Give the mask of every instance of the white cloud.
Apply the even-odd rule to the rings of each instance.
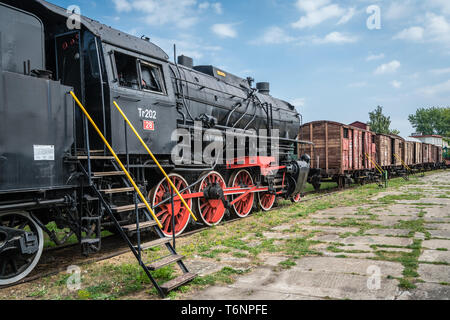
[[[121,12],[129,12],[132,10],[132,6],[131,3],[126,0],[113,0],[113,1],[115,5],[116,11]]]
[[[312,41],[317,44],[326,44],[331,43],[336,44],[353,43],[357,41],[358,40],[356,37],[338,32],[332,32],[328,34],[323,38],[316,38]]]
[[[432,13],[427,13],[425,17],[424,27],[417,26],[411,27],[403,30],[396,35],[393,39],[399,39],[418,42],[434,42],[443,43],[449,46],[450,42],[450,23],[444,16],[440,16]]]
[[[431,5],[431,6],[439,8],[444,14],[450,14],[450,1],[446,0],[429,0],[429,2]]]
[[[383,59],[385,56],[385,54],[383,53],[379,54],[373,54],[369,55],[366,59],[366,61],[371,61]]]
[[[180,28],[187,28],[197,23],[198,17],[195,10],[196,6],[196,0],[167,0],[163,1],[153,0],[135,0],[132,4],[135,11],[146,14],[144,20],[148,25],[156,26],[154,25],[165,25],[170,24]]]
[[[222,14],[223,12],[222,4],[218,2],[217,3],[213,3],[212,6],[212,7],[215,11],[218,14]]]
[[[403,30],[394,36],[393,39],[397,39],[413,41],[420,41],[423,39],[424,35],[424,29],[421,27],[412,27]]]
[[[426,17],[426,36],[432,41],[439,42],[443,42],[449,44],[450,42],[450,22],[446,20],[445,16],[440,16],[430,13],[428,13]]]
[[[210,3],[208,2],[203,2],[199,4],[199,9],[204,10],[208,9],[210,7]]]
[[[330,0],[298,0],[296,4],[299,9],[306,13],[297,22],[293,23],[291,27],[301,29],[315,26],[329,19],[333,18],[337,18],[342,16],[347,12],[338,5],[334,4],[329,4]]]
[[[378,75],[385,74],[395,73],[401,65],[400,61],[394,60],[390,62],[389,63],[380,65],[374,72],[374,74]]]
[[[405,1],[403,0],[403,2],[392,2],[389,7],[385,12],[382,17],[388,20],[396,20],[401,19],[406,17],[410,17],[412,9],[415,5],[410,2],[412,1]]]
[[[402,86],[402,82],[395,80],[394,79],[391,83],[392,86],[397,89],[401,87]]]
[[[181,35],[180,38],[172,39],[153,37],[152,40],[156,43],[167,53],[169,53],[169,56],[173,56],[173,48],[173,44],[176,44],[177,48],[177,55],[185,55],[193,58],[196,60],[200,60],[204,58],[209,61],[214,56],[223,49],[219,46],[213,46],[206,43],[201,39],[193,36],[185,34],[187,35]],[[194,64],[198,64],[198,61],[194,61]]]
[[[295,98],[290,101],[291,104],[296,107],[301,108],[305,106],[306,100],[305,98]]]
[[[222,14],[223,11],[221,2],[213,2],[205,1],[198,3],[198,0],[133,0],[113,0],[117,12],[133,12],[137,14],[136,19],[143,21],[148,25],[153,26],[157,26],[170,25],[182,29],[190,27],[196,24],[200,19],[200,14],[204,11],[209,9],[218,14]]]
[[[433,95],[446,92],[450,92],[450,80],[446,81],[446,82],[438,84],[431,86],[426,87],[419,90],[420,93],[427,95]]]
[[[234,24],[214,24],[211,29],[212,29],[213,32],[219,36],[225,38],[233,38],[237,37],[237,33],[235,29],[234,28]]]
[[[255,41],[250,42],[253,44],[278,44],[294,42],[297,39],[286,34],[284,30],[282,28],[275,26],[271,27],[269,27],[260,38]]]
[[[350,8],[344,16],[338,21],[337,25],[345,24],[351,20],[355,14],[356,13],[356,9],[354,8]]]
[[[223,12],[222,4],[219,2],[211,3],[206,1],[204,2],[199,3],[198,8],[201,10],[206,10],[210,8],[211,8],[218,14],[222,14]]]
[[[444,68],[440,69],[436,69],[430,70],[430,72],[436,75],[440,75],[450,73],[450,68]]]

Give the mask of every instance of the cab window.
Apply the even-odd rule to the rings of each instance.
[[[139,89],[139,84],[137,71],[136,60],[135,58],[118,52],[114,52],[116,67],[119,84],[121,86],[130,88],[135,89]]]
[[[153,64],[141,61],[140,63],[141,79],[141,88],[144,90],[161,93],[165,93],[164,83],[161,70],[161,67]]]

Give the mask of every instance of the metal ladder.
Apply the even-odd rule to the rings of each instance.
[[[109,218],[129,247],[139,264],[150,280],[158,292],[161,297],[165,297],[168,292],[179,287],[195,278],[197,274],[189,272],[182,260],[184,256],[178,254],[171,242],[172,238],[166,238],[160,229],[161,225],[153,211],[137,185],[131,176],[94,122],[73,92],[70,92],[73,98],[105,144],[113,156],[98,156],[94,154],[88,149],[86,155],[76,156],[78,162],[81,169],[88,180],[89,187],[99,201]],[[182,271],[182,275],[161,285],[160,286],[152,275],[152,272],[175,263],[178,265]],[[143,251],[150,248],[164,245],[170,254],[154,261],[147,262],[143,261]],[[136,222],[135,224],[122,225],[116,217],[116,213],[131,212],[134,211]],[[141,231],[152,227],[160,238],[146,243],[141,243]],[[101,179],[106,177],[113,178],[121,185],[117,188],[102,189],[100,186]],[[132,194],[133,198],[130,203],[118,205],[114,204],[114,196],[125,193]],[[104,163],[103,167],[110,171],[91,172],[92,167],[91,161],[109,161],[109,163]],[[133,244],[131,236],[136,234],[137,244]],[[100,247],[100,237],[98,237],[98,241],[93,239],[87,241],[98,242],[98,247]]]

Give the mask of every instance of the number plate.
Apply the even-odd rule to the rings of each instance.
[[[143,129],[149,131],[153,131],[155,130],[154,121],[152,121],[144,120],[143,123]]]

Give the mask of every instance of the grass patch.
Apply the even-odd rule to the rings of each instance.
[[[288,269],[296,265],[296,262],[292,260],[288,259],[288,260],[283,261],[278,264],[285,269]]]

